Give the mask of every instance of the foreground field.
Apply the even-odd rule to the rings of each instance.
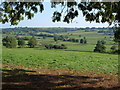
[[[2,86],[3,84],[2,90],[10,90],[8,89],[17,90],[15,89],[24,90],[67,90],[103,90],[119,90],[120,88],[120,86],[118,82],[118,76],[116,75],[107,75],[102,73],[96,74],[93,73],[95,72],[79,72],[71,70],[59,69],[55,70],[34,68],[35,69],[25,68],[21,68],[20,66],[14,65],[3,65],[3,79]]]
[[[38,68],[56,69],[66,69],[80,71],[82,72],[87,71],[96,71],[96,74],[99,70],[99,72],[103,72],[108,74],[112,73],[113,74],[117,74],[118,72],[118,55],[108,54],[96,53],[92,52],[88,52],[72,51],[66,50],[68,51],[62,50],[41,50],[38,48],[33,48],[35,49],[29,48],[22,48],[10,49],[4,48],[2,54],[3,64],[14,65],[22,65],[23,67]]]

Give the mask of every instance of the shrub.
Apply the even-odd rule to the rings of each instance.
[[[33,36],[28,42],[28,46],[31,48],[33,48],[37,45],[37,41],[35,37]]]
[[[48,49],[53,49],[51,48],[56,49],[67,49],[67,47],[63,44],[59,45],[55,45],[49,44],[50,45],[46,45],[44,46]]]
[[[94,50],[94,52],[101,52],[101,53],[105,52],[106,47],[104,45],[101,41],[98,41]]]
[[[113,46],[109,49],[111,49],[111,53],[118,53],[119,54],[120,53],[119,49],[118,51],[116,46]]]
[[[44,46],[48,49],[52,49],[53,47],[53,45],[51,44],[47,45]]]
[[[84,43],[84,40],[82,39],[80,39],[80,43]]]
[[[3,45],[7,47],[8,48],[15,48],[17,44],[16,38],[12,36],[5,36],[7,37],[2,40]]]
[[[25,41],[21,39],[22,40],[18,40],[18,43],[19,47],[24,47],[25,43]]]

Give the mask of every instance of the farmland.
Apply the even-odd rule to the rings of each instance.
[[[40,36],[36,36],[38,43],[36,48],[5,48],[3,45],[3,64],[20,64],[27,67],[28,66],[44,68],[49,68],[54,69],[63,68],[76,70],[80,71],[84,69],[85,70],[91,70],[102,71],[106,73],[117,73],[118,63],[118,55],[116,54],[109,54],[111,46],[116,45],[118,44],[113,41],[113,36],[111,35],[106,35],[103,33],[97,33],[99,30],[94,29],[96,30],[90,32],[86,32],[83,30],[75,30],[74,28],[72,32],[70,28],[70,31],[66,32],[65,33],[63,28],[60,33],[54,33],[58,35],[68,35],[70,39],[71,38],[75,38],[79,39],[85,37],[87,38],[87,44],[82,44],[74,42],[64,41],[58,40],[56,43],[53,38],[54,37],[47,37],[44,39]],[[105,40],[106,42],[105,47],[106,45],[106,52],[108,53],[97,53],[93,52],[93,50],[95,47],[95,45],[98,40]],[[58,50],[52,49],[46,49],[44,46],[44,44],[54,44],[58,45],[63,44],[67,46],[67,49],[60,50],[59,48]],[[10,34],[14,36],[17,32],[17,31],[12,34]],[[22,37],[25,36],[23,32],[23,35],[18,35]],[[55,35],[51,33],[50,33],[48,33],[46,34]],[[27,37],[32,37],[29,35],[27,35]],[[3,34],[3,36],[7,35],[8,34]],[[3,32],[5,32],[4,29]],[[81,35],[81,37],[78,36]],[[53,28],[53,30],[52,33],[54,30]],[[106,28],[105,31],[107,30]],[[32,32],[31,30],[30,33]],[[40,32],[43,33],[45,32]],[[56,30],[54,31],[56,32]],[[26,42],[27,44],[27,41]]]
[[[3,64],[22,65],[26,67],[46,68],[53,69],[71,69],[79,71],[90,71],[88,70],[102,71],[106,73],[112,73],[116,74],[118,69],[118,55],[113,55],[105,54],[90,52],[71,51],[57,50],[43,50],[27,48],[27,49],[22,48],[24,49],[18,48],[20,49],[3,49]]]
[[[93,74],[95,74],[104,73],[104,74],[109,76],[110,75],[116,76],[118,73],[118,54],[115,54],[111,53],[111,49],[110,49],[113,45],[117,47],[118,45],[117,43],[112,40],[114,40],[113,35],[108,35],[104,33],[98,33],[99,29],[95,29],[88,32],[85,32],[86,28],[85,30],[73,29],[66,31],[65,32],[63,28],[60,32],[56,32],[56,30],[55,29],[50,32],[43,32],[44,28],[42,31],[38,32],[31,31],[29,32],[24,32],[24,30],[20,30],[23,32],[14,31],[15,30],[14,28],[13,32],[11,30],[10,35],[12,36],[16,36],[31,38],[33,34],[34,35],[38,42],[35,48],[30,48],[27,46],[28,40],[25,40],[26,46],[25,44],[24,48],[17,48],[20,46],[18,46],[15,48],[7,48],[4,46],[2,46],[2,55],[3,71],[3,75],[6,75],[4,71],[8,70],[21,69],[29,69],[33,70],[37,72],[38,69],[42,69],[43,71],[47,69],[48,70],[53,70],[53,72],[56,71],[57,70],[66,71],[70,71],[83,73],[87,73],[94,72]],[[61,40],[54,41],[54,35],[56,35],[61,36],[59,35],[67,36],[70,38],[80,39],[86,36],[87,42],[86,44],[82,44],[78,42],[63,41]],[[105,42],[106,52],[102,53],[97,52],[93,52],[94,49],[98,40],[104,40]],[[64,49],[49,49],[45,48],[44,44],[48,44],[59,45],[63,44],[68,48]],[[3,36],[7,36],[8,34],[8,32],[3,30],[4,32]],[[45,35],[45,39],[44,37],[40,35]],[[102,31],[107,31],[107,29],[106,29]],[[48,72],[51,73],[53,73],[52,72]],[[42,70],[41,73],[42,75]]]

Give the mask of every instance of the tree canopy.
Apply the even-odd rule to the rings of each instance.
[[[79,15],[79,11],[82,11],[83,15],[84,16],[86,21],[91,21],[89,22],[96,21],[97,24],[98,23],[103,22],[101,23],[108,22],[110,24],[114,22],[120,22],[120,17],[119,19],[120,13],[120,2],[99,2],[85,1],[81,0],[81,2],[77,2],[76,0],[72,0],[72,2],[68,1],[70,0],[65,1],[67,0],[51,0],[51,8],[58,8],[56,7],[57,5],[61,6],[61,11],[57,11],[53,12],[52,22],[57,22],[62,21],[68,23],[72,22],[73,19]],[[9,22],[12,24],[10,25],[16,25],[20,22],[18,21],[24,20],[24,16],[30,19],[35,16],[34,15],[34,14],[40,12],[42,13],[44,10],[44,6],[42,0],[37,0],[40,2],[2,2],[0,6],[0,15],[1,17],[0,22],[4,23]]]
[[[31,38],[30,39],[28,42],[28,46],[31,48],[33,48],[37,45],[37,41],[35,37],[34,36]]]
[[[17,46],[17,42],[15,37],[11,36],[6,36],[2,41],[4,46],[6,46],[8,48],[15,48]]]
[[[101,2],[104,0],[102,0],[98,2],[93,2],[93,0],[83,0],[79,1],[73,0],[72,1],[71,3],[70,0],[51,0],[51,8],[57,8],[57,5],[61,6],[61,9],[62,10],[53,12],[52,22],[57,22],[62,21],[67,23],[71,23],[75,17],[78,17],[79,13],[79,11],[82,11],[83,15],[84,16],[86,21],[91,21],[89,22],[95,21],[97,23],[103,22],[102,23],[108,22],[111,26],[112,23],[117,25],[120,26],[120,2]],[[39,13],[38,12],[42,13],[44,10],[43,0],[36,0],[39,2],[23,2],[25,0],[17,0],[17,2],[2,2],[0,6],[0,22],[2,22],[4,24],[10,21],[11,25],[16,25],[20,22],[18,21],[24,20],[24,17],[27,17],[29,19],[33,18],[35,13]],[[18,1],[22,1],[22,2],[18,2]],[[115,37],[117,35],[116,33]],[[120,33],[119,34],[120,36]]]

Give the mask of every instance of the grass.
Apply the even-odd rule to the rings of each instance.
[[[75,38],[80,39],[84,37],[86,37],[88,43],[91,44],[97,44],[95,43],[99,40],[104,40],[108,43],[106,44],[113,44],[114,42],[113,41],[113,36],[106,35],[102,33],[92,32],[84,32],[80,31],[82,32],[78,31],[77,31],[70,32],[73,34],[69,36],[71,37],[69,38]],[[66,33],[62,33],[62,35],[68,35]],[[81,35],[81,37],[78,36]],[[112,38],[110,38],[111,36]],[[106,37],[106,38],[105,39],[105,37]]]
[[[75,43],[71,42],[57,41],[57,43],[55,43],[53,38],[46,37],[46,39],[42,39],[42,37],[36,37],[38,41],[38,47],[41,47],[39,48],[33,48],[35,49],[29,48],[17,48],[11,49],[3,47],[2,57],[3,61],[3,64],[9,64],[22,65],[25,67],[40,68],[59,69],[70,69],[80,71],[93,71],[91,70],[107,73],[112,73],[117,74],[118,72],[118,55],[103,53],[97,53],[93,52],[95,45],[98,40],[105,40],[106,42],[106,51],[109,52],[111,47],[114,43],[113,41],[113,36],[111,36],[110,36],[95,32],[91,32],[75,31],[70,31],[72,32],[62,33],[57,34],[60,35],[68,35],[68,33],[72,34],[74,35],[70,35],[71,38],[75,38],[80,39],[84,37],[86,37],[88,43],[86,44]],[[64,44],[68,47],[67,48],[66,50],[53,50],[55,49],[50,50],[44,49],[46,48],[41,45],[45,45],[43,44],[56,44],[61,45],[59,44]],[[80,34],[83,37],[79,37]]]
[[[43,50],[28,48],[21,48],[11,49],[3,48],[3,55],[2,53],[3,64],[23,65],[25,67],[41,68],[58,69],[70,69],[80,71],[92,71],[90,70],[98,71],[106,73],[112,73],[117,74],[118,70],[118,55],[97,53],[91,52],[87,52],[73,51],[55,50]]]

